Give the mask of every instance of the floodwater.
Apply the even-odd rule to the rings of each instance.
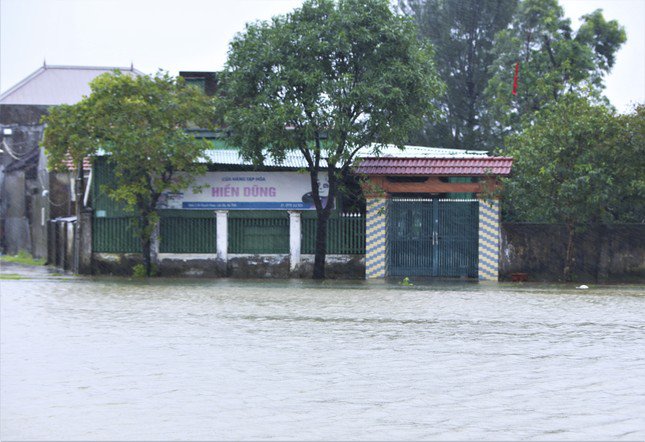
[[[645,286],[592,287],[586,291],[567,286],[456,283],[404,286],[395,283],[286,281],[93,279],[56,276],[45,271],[4,264],[2,272],[24,274],[28,279],[1,281],[1,356],[0,439],[5,440],[250,440],[254,439],[343,440],[470,440],[644,440],[645,434]]]

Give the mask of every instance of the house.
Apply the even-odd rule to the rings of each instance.
[[[51,107],[63,104],[74,104],[90,93],[89,83],[97,76],[117,69],[133,75],[142,75],[134,68],[74,66],[57,66],[44,64],[39,69],[0,95],[0,249],[3,253],[14,254],[21,250],[29,251],[35,258],[47,257],[47,223],[48,219],[73,215],[76,194],[73,183],[73,174],[50,174],[47,170],[47,160],[43,149],[39,147],[44,129],[41,119]]]
[[[408,146],[403,151],[388,145],[376,155],[371,148],[362,149],[352,175],[345,178],[346,194],[337,200],[328,228],[327,276],[343,278],[378,278],[412,276],[493,280],[498,279],[499,206],[493,194],[498,178],[510,174],[513,159],[489,156],[486,152]],[[210,171],[196,180],[202,192],[186,189],[183,193],[168,195],[159,206],[160,224],[153,246],[154,260],[163,275],[265,277],[308,277],[312,271],[316,223],[308,174],[301,172],[307,166],[299,152],[288,153],[283,162],[268,156],[260,169],[240,158],[238,150],[228,147],[224,140],[215,138],[209,155]],[[93,175],[92,259],[94,271],[100,273],[129,274],[141,256],[131,217],[99,191],[99,186],[112,186],[108,162],[104,160],[95,161]]]

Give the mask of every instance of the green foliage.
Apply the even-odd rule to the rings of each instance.
[[[618,173],[614,175],[613,186],[616,190],[613,194],[613,198],[607,210],[612,219],[618,222],[628,222],[645,223],[645,180],[645,104],[641,104],[635,107],[633,113],[617,116],[617,123],[620,128],[619,134],[612,146],[613,154],[611,160]]]
[[[536,123],[529,126],[520,134],[510,138],[508,153],[515,158],[512,178],[504,179],[505,199],[506,207],[512,207],[512,217],[526,221],[539,222],[583,222],[601,218],[602,208],[606,206],[611,192],[612,166],[605,164],[602,158],[609,147],[608,145],[616,136],[618,129],[614,123],[614,117],[606,107],[592,105],[585,99],[568,94],[559,102],[545,108],[536,114]]]
[[[602,100],[603,77],[613,66],[616,52],[626,40],[625,30],[615,21],[606,21],[600,9],[582,17],[582,24],[576,33],[571,27],[570,20],[565,18],[557,0],[522,0],[510,26],[496,36],[495,50],[496,59],[489,69],[493,76],[486,89],[487,113],[483,118],[486,132],[490,132],[490,143],[500,147],[505,136],[520,131],[522,119],[530,121],[536,118],[534,114],[549,103],[557,101],[564,95],[571,92],[586,93],[599,104]],[[520,62],[520,69],[517,95],[511,95],[515,63]]]
[[[143,278],[147,276],[147,273],[145,265],[141,264],[137,264],[132,268],[133,272],[132,276],[136,278]]]
[[[64,159],[69,156],[76,163],[87,156],[105,155],[114,171],[117,186],[104,190],[110,198],[124,203],[126,208],[140,220],[139,230],[147,271],[150,272],[150,238],[159,218],[155,208],[163,191],[177,192],[189,186],[194,175],[205,171],[205,166],[197,164],[209,147],[206,141],[196,139],[184,129],[190,126],[209,127],[212,121],[212,108],[210,100],[196,88],[186,86],[182,80],[160,73],[155,76],[131,76],[117,72],[101,75],[92,81],[90,95],[77,104],[55,108],[43,121],[47,124],[44,141],[53,168],[62,169]]]
[[[432,114],[433,109],[431,101],[442,89],[434,66],[430,47],[419,44],[413,23],[393,14],[387,0],[310,0],[291,13],[265,22],[251,24],[232,41],[222,83],[222,96],[217,104],[223,120],[230,130],[232,144],[239,146],[244,157],[260,165],[267,151],[277,158],[284,158],[286,150],[299,150],[307,161],[319,223],[326,223],[337,191],[338,178],[348,170],[357,151],[373,143],[403,146],[410,132],[421,125],[425,116]],[[324,274],[325,228],[318,228],[314,278]],[[328,203],[324,207],[319,194],[319,173],[328,165],[329,191]]]
[[[432,43],[436,52],[437,69],[441,78],[446,84],[445,92],[437,98],[437,104],[442,112],[441,118],[431,121],[427,121],[424,128],[414,136],[413,142],[423,145],[472,149],[479,148],[486,141],[480,127],[485,104],[482,94],[493,74],[488,70],[495,58],[493,50],[495,34],[507,27],[517,6],[518,0],[399,0],[399,6],[405,14],[413,17],[418,25],[420,37]]]
[[[132,276],[135,278],[144,278],[150,276],[154,276],[158,275],[158,267],[154,264],[151,265],[150,270],[148,270],[145,264],[135,264],[132,269]]]
[[[13,273],[0,273],[0,280],[20,280],[25,279],[25,277],[21,275]]]
[[[515,158],[513,176],[504,180],[505,219],[534,222],[564,223],[569,231],[568,258],[564,276],[570,268],[572,241],[574,230],[591,223],[624,221],[645,222],[645,210],[642,196],[645,191],[645,181],[643,175],[645,168],[645,114],[641,105],[631,116],[616,116],[613,110],[601,105],[596,105],[587,97],[581,97],[575,94],[565,94],[557,101],[546,106],[535,115],[534,122],[526,125],[523,133],[510,137],[508,153]]]
[[[0,256],[0,262],[15,263],[26,265],[35,266],[41,266],[45,264],[45,259],[37,259],[33,258],[31,254],[24,250],[20,250],[17,255],[4,255]]]

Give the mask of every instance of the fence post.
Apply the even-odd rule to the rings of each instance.
[[[217,259],[225,273],[227,268],[228,234],[228,210],[216,210],[216,243]]]
[[[499,255],[500,235],[499,222],[500,218],[499,209],[499,201],[492,199],[488,200],[484,199],[479,199],[479,242],[478,273],[479,280],[497,281],[499,273]]]
[[[384,278],[386,275],[386,220],[387,200],[384,198],[367,198],[366,205],[366,243],[365,250],[366,279],[379,278]]]
[[[292,273],[299,268],[301,260],[301,211],[288,211],[290,218],[289,228],[290,246],[290,269]]]

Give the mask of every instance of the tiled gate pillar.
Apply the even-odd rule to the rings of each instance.
[[[365,257],[366,279],[381,278],[385,278],[386,244],[386,198],[367,198],[366,205],[366,253]]]
[[[480,280],[498,281],[499,248],[500,240],[499,217],[499,200],[479,200],[479,237],[478,276]]]

